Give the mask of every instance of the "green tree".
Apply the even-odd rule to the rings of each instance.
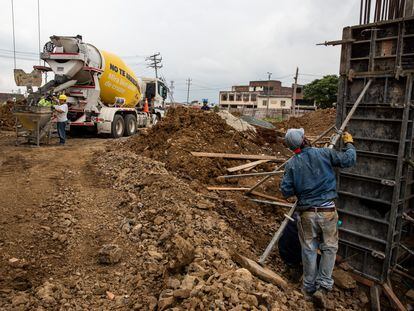
[[[337,100],[338,81],[339,79],[337,75],[327,75],[320,79],[317,79],[308,84],[304,86],[304,99],[311,100],[315,102],[318,108],[329,108],[333,107],[333,105]]]

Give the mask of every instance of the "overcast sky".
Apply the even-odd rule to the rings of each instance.
[[[279,79],[287,86],[292,83],[296,65],[300,71],[299,83],[305,84],[325,74],[337,74],[339,69],[340,47],[315,46],[319,42],[340,39],[343,27],[359,23],[359,0],[207,0],[200,1],[180,0],[160,0],[156,1],[130,0],[109,1],[105,0],[40,0],[41,46],[47,41],[50,35],[72,35],[81,34],[86,41],[101,49],[113,52],[123,57],[125,62],[140,76],[154,76],[153,70],[145,67],[145,56],[159,51],[163,57],[163,66],[161,71],[168,83],[173,80],[176,86],[174,96],[177,101],[186,101],[186,78],[192,78],[190,100],[206,98],[217,102],[219,90],[224,90],[236,84],[245,84],[249,81],[267,79],[267,71],[272,72],[272,78]],[[16,40],[16,49],[18,53],[17,67],[29,71],[36,62],[38,47],[37,0],[14,0]],[[13,77],[11,0],[2,0],[0,15],[0,92],[9,92],[16,88]]]

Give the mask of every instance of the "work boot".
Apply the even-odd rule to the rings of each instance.
[[[302,293],[304,296],[305,301],[311,301],[313,300],[313,296],[314,292],[310,292],[305,290],[305,289],[302,288]]]
[[[313,299],[314,304],[317,308],[326,309],[327,303],[326,299],[327,299],[326,295],[327,297],[328,290],[322,287],[319,288],[319,289],[315,291],[312,297]]]

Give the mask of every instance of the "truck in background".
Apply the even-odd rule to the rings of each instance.
[[[70,129],[75,130],[81,128],[94,128],[98,134],[109,134],[115,138],[132,135],[136,132],[138,127],[145,127],[154,123],[162,117],[166,99],[168,94],[168,89],[162,79],[146,78],[138,78],[135,74],[124,62],[121,58],[112,53],[100,50],[91,44],[83,42],[82,36],[50,36],[51,41],[45,44],[41,58],[49,66],[34,66],[34,71],[30,74],[26,74],[19,69],[15,69],[15,81],[18,86],[27,86],[29,92],[28,105],[36,105],[44,95],[64,93],[68,96],[69,111],[68,116]],[[43,72],[54,72],[54,79],[41,86],[38,83],[38,75]],[[31,86],[38,86],[38,90],[34,93]],[[147,102],[149,109],[143,109]]]

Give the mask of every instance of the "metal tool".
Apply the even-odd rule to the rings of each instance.
[[[260,258],[258,262],[259,264],[263,265],[269,254],[273,248],[280,238],[289,221],[294,213],[297,205],[297,200],[286,215],[285,213],[285,218],[281,224],[279,228],[272,238],[269,244]],[[332,149],[335,145],[342,134],[346,127],[356,110],[363,98],[365,94],[371,85],[373,80],[371,78],[363,89],[341,126],[334,137],[332,139],[330,144],[328,148]]]

